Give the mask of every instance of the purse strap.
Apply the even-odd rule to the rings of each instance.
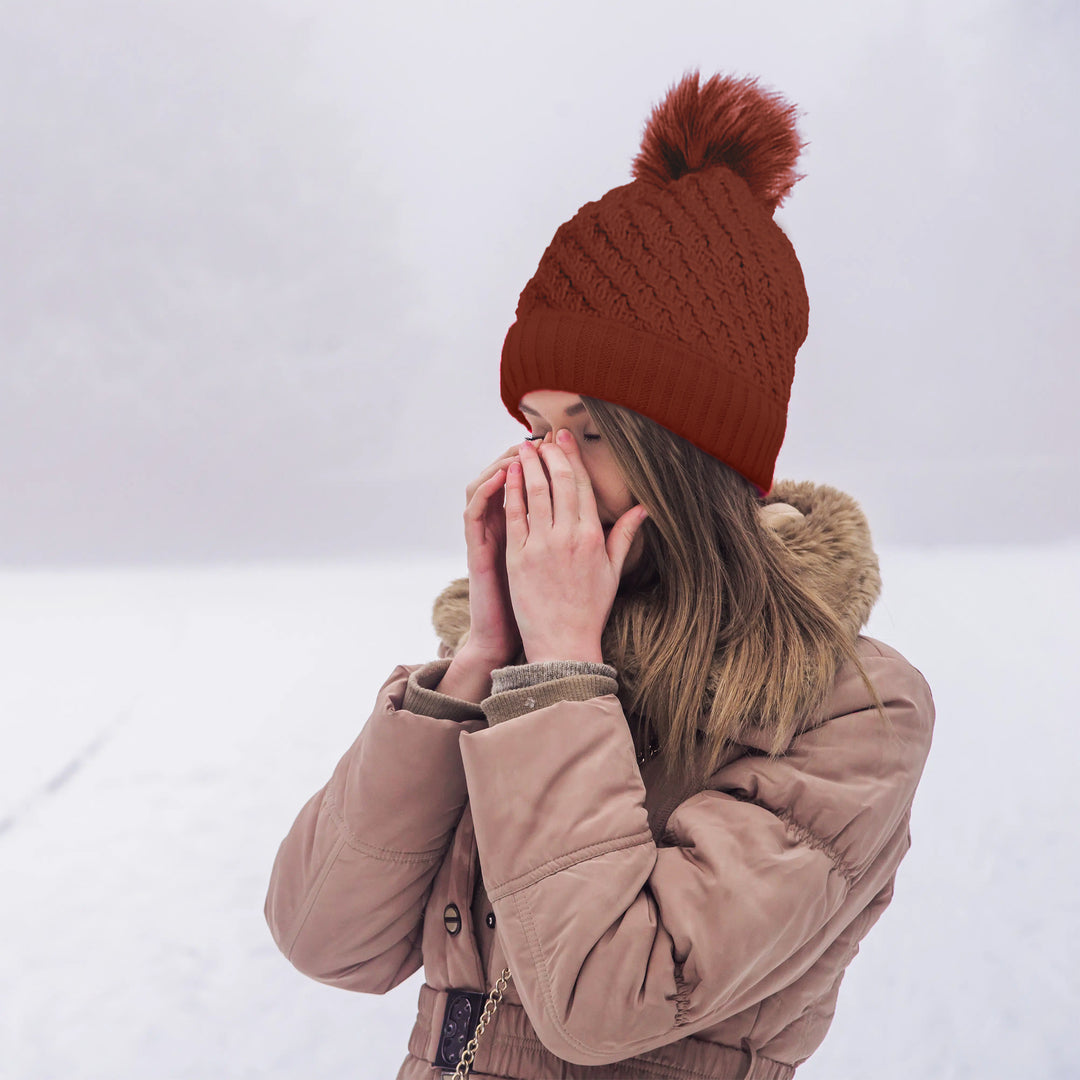
[[[453,1080],[465,1080],[469,1075],[479,1042],[487,1024],[494,1015],[500,1001],[511,977],[510,969],[505,967],[489,994],[473,1036],[463,1051],[453,1074]]]

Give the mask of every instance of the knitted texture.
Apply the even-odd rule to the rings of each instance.
[[[619,685],[617,679],[601,674],[573,674],[567,676],[550,679],[516,689],[510,689],[495,693],[484,699],[481,705],[489,726],[565,701],[587,701],[595,697],[618,693]]]
[[[795,180],[794,163],[800,147],[793,121],[793,107],[749,81],[716,76],[699,88],[696,72],[674,87],[650,119],[634,169],[635,179],[582,206],[556,233],[522,293],[501,353],[501,397],[510,414],[528,426],[517,404],[530,390],[551,389],[597,397],[643,414],[731,466],[767,494],[784,434],[796,354],[807,334],[808,303],[802,272],[792,245],[771,215]]]
[[[617,672],[610,664],[582,661],[550,661],[499,668],[492,671],[492,693],[480,705],[436,691],[452,662],[452,658],[441,658],[423,665],[410,673],[402,703],[403,710],[442,719],[463,722],[486,718],[489,726],[563,700],[584,700],[618,691]]]
[[[617,679],[617,671],[613,666],[603,663],[583,661],[558,660],[507,666],[492,670],[492,694],[531,686],[554,679],[558,679],[580,674],[601,675],[611,679]]]
[[[423,665],[409,674],[401,707],[406,711],[437,718],[462,722],[486,719],[480,705],[435,690],[451,665],[451,658],[442,658]]]

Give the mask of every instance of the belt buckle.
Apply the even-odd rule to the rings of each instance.
[[[440,1031],[434,1065],[452,1071],[442,1074],[443,1080],[447,1077],[452,1077],[464,1049],[474,1034],[487,996],[482,992],[452,988],[447,991],[447,999],[442,1026]]]

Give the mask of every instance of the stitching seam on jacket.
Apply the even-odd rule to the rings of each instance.
[[[291,962],[296,943],[313,910],[316,901],[335,862],[345,842],[344,837],[339,836],[328,855],[311,889],[303,907],[294,932],[289,939],[285,955]]]
[[[642,831],[583,846],[564,855],[558,856],[537,867],[503,883],[491,887],[488,891],[489,899],[493,901],[520,891],[559,871],[611,852],[649,843],[653,840],[651,829]]]
[[[683,976],[683,963],[676,963],[674,970],[674,977],[676,989],[675,1001],[676,1005],[675,1024],[678,1027],[690,1021],[690,986]]]
[[[754,804],[773,813],[795,837],[798,842],[813,849],[820,851],[828,857],[836,869],[850,886],[854,886],[858,876],[854,867],[829,843],[795,819],[788,809],[778,810],[754,801]]]
[[[552,1024],[561,1036],[570,1044],[589,1053],[597,1053],[594,1049],[588,1046],[569,1033],[558,1019],[558,1013],[555,1007],[547,964],[542,951],[527,896],[519,893],[513,893],[512,898],[533,958],[548,1014]]]
[[[337,810],[337,805],[333,794],[328,788],[323,803],[327,813],[337,828],[343,842],[357,852],[379,860],[404,863],[418,863],[433,862],[441,858],[445,852],[446,845],[424,851],[410,852],[384,848],[362,841],[354,834]]]
[[[540,943],[527,895],[523,893],[515,893],[511,897],[532,957],[548,1015],[554,1028],[567,1043],[589,1054],[599,1054],[603,1052],[585,1043],[573,1035],[558,1019],[558,1012],[555,1006],[548,967]],[[646,1045],[650,1039],[646,1038],[628,1044],[626,1057],[637,1057],[636,1047]]]

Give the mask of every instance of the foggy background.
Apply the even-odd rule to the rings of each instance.
[[[900,650],[929,680],[937,710],[934,744],[912,811],[912,847],[897,875],[895,898],[846,973],[832,1029],[798,1080],[1074,1080],[1079,1074],[1080,873],[1075,853],[1080,551],[1077,410],[1079,4],[1057,0],[689,2],[389,3],[271,0],[0,0],[0,926],[0,1080],[390,1078],[404,1057],[422,971],[384,997],[348,994],[301,977],[276,950],[261,912],[274,853],[298,811],[356,736],[389,673],[436,656],[431,602],[465,568],[464,486],[524,432],[499,401],[499,353],[520,293],[556,229],[584,203],[627,181],[649,111],[687,70],[753,75],[800,106],[804,174],[778,215],[802,262],[812,306],[776,476],[835,485],[857,497],[870,520],[885,587],[865,632]]]
[[[460,523],[465,484],[523,432],[499,401],[499,353],[519,295],[556,228],[585,202],[626,181],[650,109],[686,70],[756,75],[800,106],[804,177],[778,215],[803,264],[812,308],[809,338],[800,353],[778,476],[832,483],[861,500],[878,541],[912,544],[1059,540],[1080,535],[1080,500],[1061,495],[1078,463],[1077,167],[1078,5],[1050,0],[834,3],[608,3],[302,3],[219,0],[8,3],[0,51],[0,562],[13,566],[465,552]]]

